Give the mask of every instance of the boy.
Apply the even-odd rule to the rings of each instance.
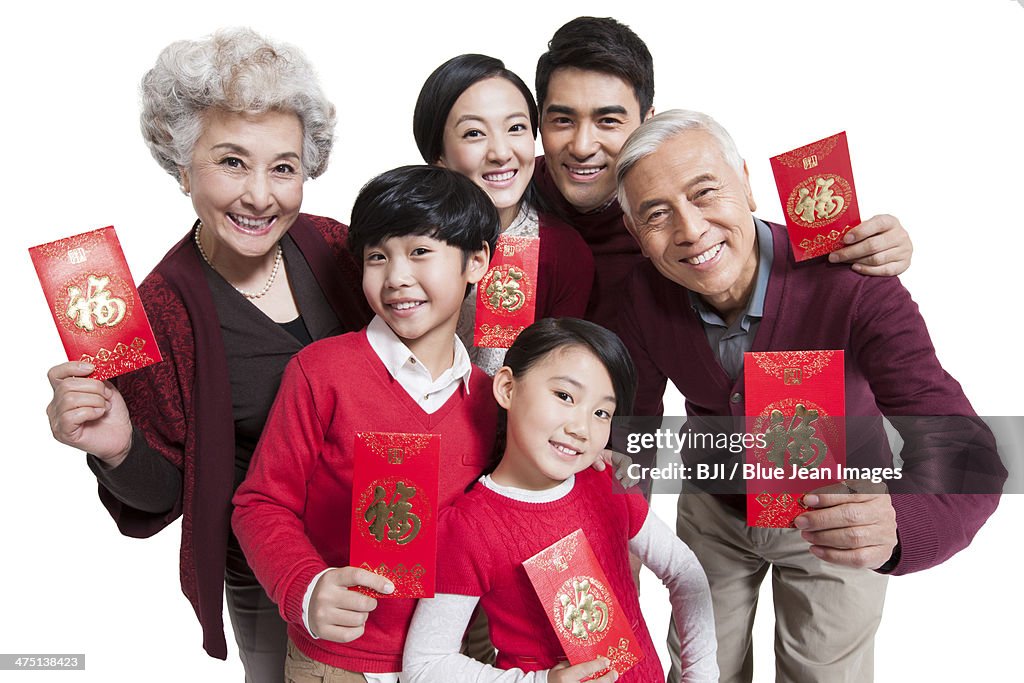
[[[409,167],[394,169],[368,182],[354,202],[349,238],[351,252],[363,262],[363,291],[376,316],[364,330],[309,345],[289,363],[246,479],[234,497],[233,528],[256,575],[290,626],[286,681],[351,680],[396,681],[388,672],[400,672],[403,643],[417,601],[410,599],[374,600],[347,588],[358,584],[388,594],[394,587],[383,577],[348,565],[349,531],[352,497],[352,450],[356,431],[442,433],[439,506],[446,506],[481,474],[491,455],[497,415],[487,376],[470,364],[467,352],[454,333],[462,301],[472,285],[484,275],[499,232],[499,217],[489,197],[465,177],[438,167]]]

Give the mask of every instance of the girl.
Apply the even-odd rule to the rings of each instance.
[[[462,550],[439,556],[437,597],[419,601],[407,640],[404,659],[405,679],[411,682],[445,680],[576,683],[608,665],[601,659],[572,666],[565,665],[561,647],[521,563],[578,528],[583,529],[646,656],[623,676],[624,681],[656,681],[664,678],[639,605],[629,566],[629,551],[635,554],[669,586],[678,632],[685,634],[681,648],[684,681],[716,681],[718,675],[711,600],[707,581],[693,553],[654,515],[641,495],[612,495],[612,475],[590,468],[608,440],[614,413],[629,414],[636,386],[635,368],[618,336],[594,324],[574,319],[544,319],[525,329],[509,350],[493,382],[494,397],[507,412],[507,443],[499,465],[440,515],[439,547]],[[458,654],[461,637],[478,602],[488,615],[492,640],[499,652],[495,668]],[[597,681],[616,680],[611,671]]]
[[[468,176],[489,194],[499,211],[504,237],[540,237],[534,318],[584,315],[594,275],[593,254],[577,232],[539,207],[532,182],[538,121],[537,106],[526,84],[497,58],[465,53],[440,65],[424,83],[416,104],[413,123],[414,138],[425,162],[443,166]],[[476,299],[475,292],[466,297],[457,331],[475,363],[492,376],[502,364],[505,348],[478,348],[473,346]],[[492,263],[492,269],[502,262],[500,252]]]

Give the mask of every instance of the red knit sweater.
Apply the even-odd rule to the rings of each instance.
[[[479,484],[440,513],[439,547],[458,547],[461,552],[439,556],[437,592],[481,597],[480,603],[488,615],[491,639],[498,651],[496,666],[503,669],[519,668],[525,671],[547,670],[566,658],[521,562],[582,527],[645,654],[640,663],[618,680],[644,682],[664,680],[659,660],[642,616],[629,562],[628,542],[641,530],[649,509],[642,495],[635,493],[613,494],[610,469],[602,473],[589,469],[577,474],[572,491],[559,500],[547,503],[520,502],[501,495]]]
[[[365,330],[313,343],[295,356],[288,366],[246,479],[234,497],[233,528],[255,574],[289,623],[289,637],[312,659],[351,671],[379,673],[400,671],[404,639],[417,601],[410,599],[381,599],[369,618],[363,637],[346,644],[311,639],[302,624],[302,600],[312,578],[325,568],[348,566],[354,433],[360,431],[441,433],[439,507],[448,506],[482,471],[492,452],[497,415],[489,380],[479,369],[473,369],[467,394],[464,384],[437,412],[427,415],[391,376],[368,343]]]

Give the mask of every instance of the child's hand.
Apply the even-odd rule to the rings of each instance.
[[[610,465],[614,468],[614,473],[616,478],[624,488],[628,488],[639,483],[639,479],[631,477],[629,473],[629,468],[634,462],[629,456],[610,449],[603,449],[598,458],[594,461],[593,468],[598,471],[604,471],[606,467]]]
[[[393,584],[383,577],[363,569],[348,566],[329,570],[319,579],[311,597],[308,612],[308,619],[311,632],[319,638],[341,643],[353,641],[362,635],[368,616],[378,605],[375,599],[348,589],[349,586],[361,586],[372,589],[380,593],[389,594],[395,590]]]
[[[577,683],[610,666],[610,661],[602,656],[594,660],[571,666],[566,663],[561,664],[548,671],[547,683]],[[618,674],[613,668],[604,675],[587,683],[610,683],[618,679]]]

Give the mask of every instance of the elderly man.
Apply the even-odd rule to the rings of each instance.
[[[741,498],[680,495],[678,532],[702,561],[713,591],[722,681],[752,680],[751,631],[760,582],[771,565],[776,613],[776,668],[779,681],[871,681],[874,634],[881,615],[887,576],[931,568],[965,547],[996,506],[1005,471],[996,457],[990,433],[979,422],[958,383],[941,368],[916,305],[896,278],[868,278],[821,260],[795,264],[784,228],[757,220],[746,167],[728,133],[706,114],[675,110],[650,118],[629,137],[619,154],[616,176],[626,225],[649,261],[631,272],[626,289],[630,306],[621,308],[619,330],[641,372],[636,414],[658,415],[667,378],[684,394],[689,416],[743,416],[743,351],[846,349],[846,414],[864,419],[847,443],[850,463],[892,460],[881,425],[881,415],[891,416],[907,442],[902,453],[906,473],[959,469],[963,479],[964,447],[949,448],[941,435],[915,433],[915,422],[902,416],[967,416],[940,421],[939,428],[954,429],[967,448],[974,495],[891,495],[881,487],[841,493],[824,490],[804,498],[810,510],[796,519],[796,529],[747,528]]]

